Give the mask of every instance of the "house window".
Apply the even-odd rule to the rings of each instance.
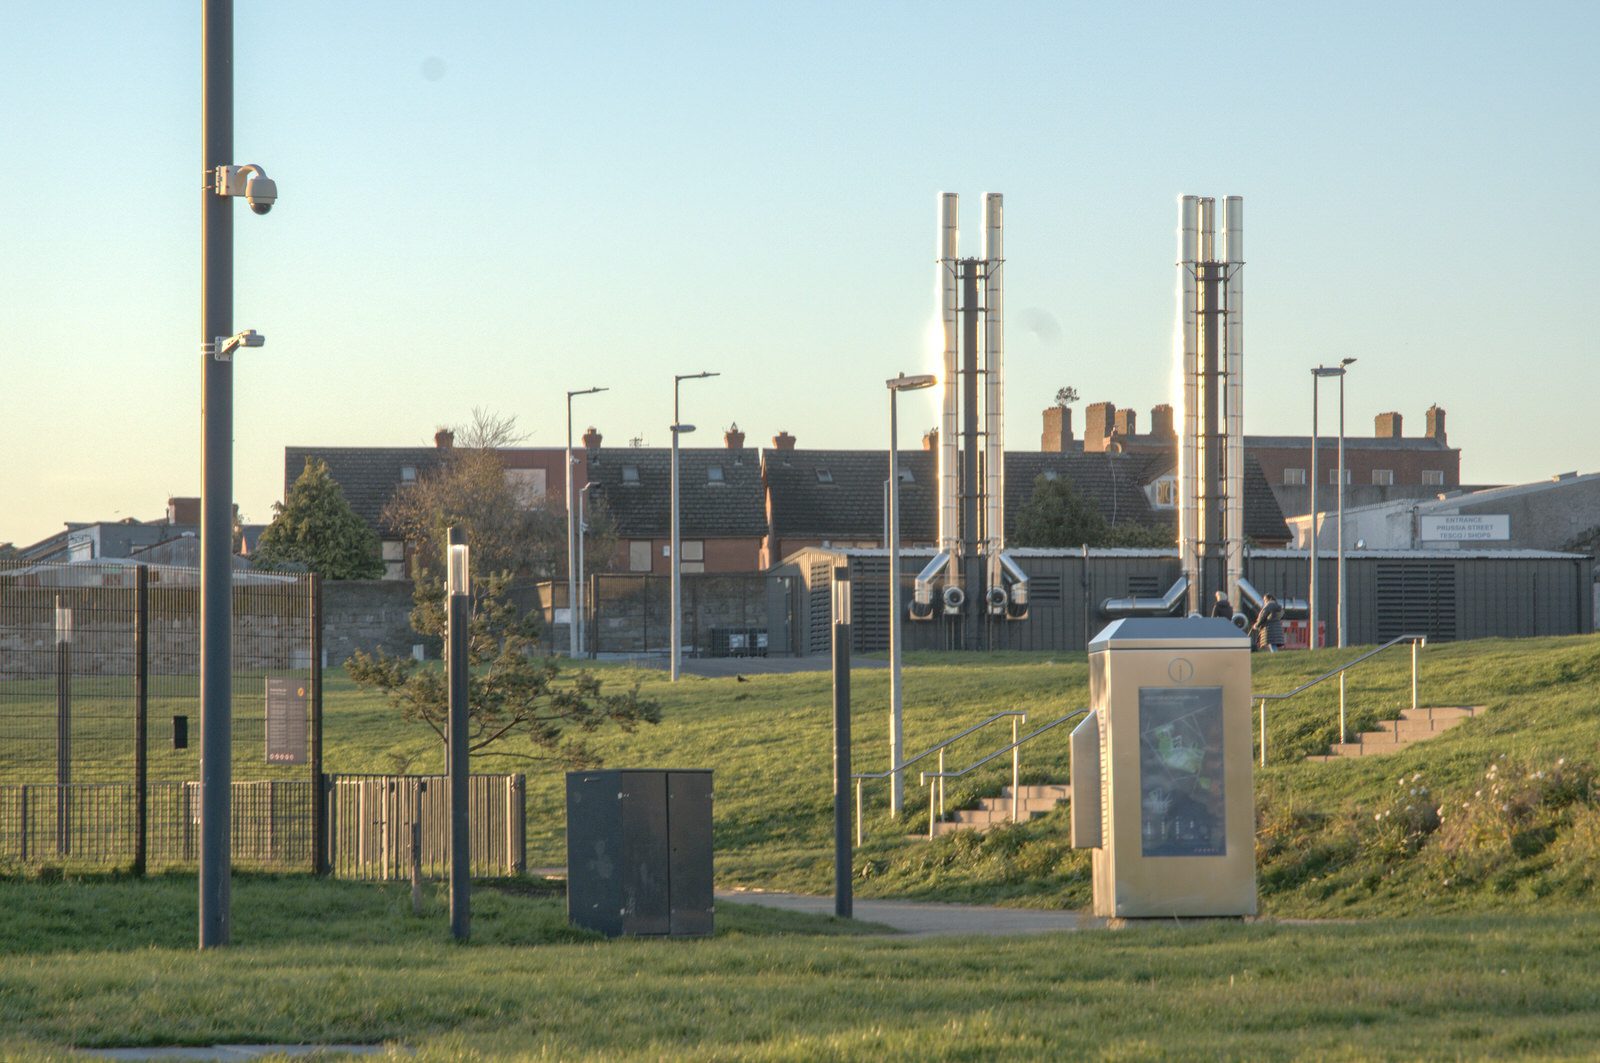
[[[1301,467],[1296,468],[1284,468],[1282,483],[1287,486],[1304,486],[1307,482],[1306,468]]]
[[[1339,482],[1338,470],[1335,466],[1334,468],[1329,469],[1327,482],[1331,485],[1337,485]],[[1345,471],[1344,481],[1347,486],[1352,482],[1352,471],[1347,467]]]
[[[911,469],[902,467],[898,469],[898,478],[900,483],[915,483],[914,475]]]
[[[525,509],[534,508],[546,495],[546,471],[542,469],[506,469],[504,472],[505,480],[518,504]]]
[[[1371,474],[1372,478],[1372,484],[1380,486],[1390,486],[1394,484],[1394,474],[1393,470],[1387,469],[1374,469]]]
[[[830,470],[823,468],[816,469],[816,477],[819,484],[831,484],[835,482]]]
[[[681,572],[696,573],[705,572],[704,557],[704,541],[683,540],[682,544],[682,560],[680,568]]]
[[[1431,485],[1442,486],[1444,483],[1444,475],[1442,470],[1423,470],[1421,483],[1425,485]]]
[[[651,542],[647,540],[635,540],[629,542],[629,572],[651,572],[652,564]]]
[[[1155,506],[1168,508],[1176,506],[1176,481],[1169,478],[1159,479],[1154,485],[1155,491]]]
[[[1054,482],[1058,480],[1059,476],[1058,471],[1051,469],[1046,469],[1041,476],[1048,482]]]
[[[381,547],[381,554],[385,569],[383,578],[387,580],[402,580],[406,577],[405,564],[405,546],[402,540],[383,540]]]
[[[720,485],[725,483],[724,470],[720,465],[711,465],[706,468],[706,476],[708,484]]]
[[[408,486],[414,484],[417,479],[417,467],[413,465],[405,465],[400,468],[400,478],[402,486]]]
[[[623,485],[628,485],[637,486],[640,482],[638,466],[633,464],[624,464],[621,468],[621,477]]]

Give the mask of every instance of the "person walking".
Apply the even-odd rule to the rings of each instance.
[[[1253,636],[1257,637],[1268,652],[1276,652],[1283,647],[1285,640],[1282,622],[1284,610],[1273,594],[1268,593],[1264,595],[1264,602],[1250,630]]]
[[[1225,592],[1218,589],[1215,593],[1215,601],[1210,613],[1210,617],[1228,620],[1232,620],[1234,611]]]

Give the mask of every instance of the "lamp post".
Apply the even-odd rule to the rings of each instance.
[[[584,484],[578,493],[577,575],[580,598],[586,607],[587,601],[587,584],[585,570],[585,538],[588,527],[585,517],[586,505],[589,491],[595,483],[591,481]],[[585,610],[580,609],[577,616],[579,643],[579,652],[586,656],[589,652],[586,639]]]
[[[447,693],[448,703],[447,742],[450,820],[449,906],[452,937],[465,941],[470,931],[470,857],[468,724],[470,613],[470,555],[462,530],[455,526],[449,528],[447,554]]]
[[[574,498],[574,486],[572,442],[572,402],[574,397],[599,393],[610,390],[603,387],[593,387],[585,389],[566,391],[565,497],[567,512],[567,545],[568,549],[567,582],[567,592],[569,611],[569,658],[576,658],[579,653],[580,642],[576,583],[578,523],[577,508]]]
[[[1320,366],[1313,368],[1313,417],[1311,475],[1310,549],[1309,644],[1314,649],[1318,644],[1317,636],[1319,535],[1317,501],[1318,395],[1320,380],[1326,377],[1338,377],[1340,382],[1338,451],[1337,464],[1337,543],[1336,634],[1337,646],[1346,646],[1344,561],[1343,550],[1343,516],[1346,472],[1344,458],[1343,381],[1347,366],[1354,362],[1355,358],[1346,358],[1337,366]]]
[[[1347,609],[1345,545],[1345,501],[1347,476],[1345,461],[1345,380],[1347,368],[1357,360],[1353,357],[1341,359],[1338,376],[1339,388],[1338,484],[1337,571],[1337,644],[1340,649],[1348,646],[1347,627]]]
[[[719,376],[716,372],[674,375],[674,388],[671,461],[671,531],[670,558],[671,566],[670,595],[671,621],[670,680],[675,683],[679,680],[681,669],[681,554],[680,517],[680,436],[694,431],[694,426],[681,424],[679,408],[679,389],[682,381],[709,378]]]
[[[243,197],[257,215],[270,211],[277,197],[276,185],[259,166],[233,164],[233,0],[205,0],[202,23],[202,423],[202,490],[200,624],[200,684],[202,735],[198,940],[201,950],[226,945],[231,938],[232,631],[233,429],[233,350],[262,345],[255,332],[233,332],[233,230],[230,198]]]
[[[886,382],[890,400],[890,424],[887,545],[889,554],[890,686],[891,707],[890,722],[891,814],[898,816],[903,808],[903,772],[899,769],[903,756],[901,609],[899,569],[900,549],[898,496],[899,498],[897,401],[899,393],[929,388],[937,382],[933,375],[906,376],[903,372]]]

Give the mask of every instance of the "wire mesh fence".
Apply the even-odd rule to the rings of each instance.
[[[682,634],[684,655],[694,657],[764,656],[789,652],[789,579],[758,573],[685,573],[682,578]],[[593,656],[646,656],[670,653],[671,577],[637,573],[597,573],[588,578],[583,652]],[[567,646],[568,600],[564,581],[544,581],[515,587],[519,606],[540,611],[545,627],[544,642],[557,649]]]
[[[150,867],[192,864],[197,857],[199,752],[201,748],[199,574],[194,568],[109,562],[0,563],[0,861]],[[320,809],[320,587],[311,575],[240,571],[233,574],[233,859],[236,866],[271,869],[314,868],[324,847],[319,839]]]

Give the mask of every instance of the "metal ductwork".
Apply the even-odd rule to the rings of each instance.
[[[1159,616],[1170,615],[1180,609],[1184,602],[1190,583],[1186,576],[1180,575],[1163,597],[1133,596],[1105,599],[1101,604],[1101,614],[1111,618],[1135,616]]]
[[[1242,606],[1247,604],[1258,612],[1264,603],[1264,596],[1246,578],[1241,577],[1237,584]],[[1302,617],[1309,616],[1309,602],[1302,598],[1284,598],[1279,600],[1284,609],[1285,617]]]

